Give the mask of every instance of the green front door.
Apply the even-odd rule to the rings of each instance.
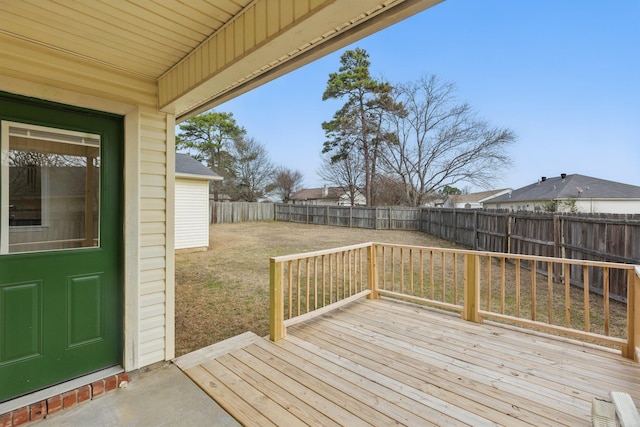
[[[122,217],[122,168],[123,118],[115,116],[17,97],[0,93],[0,322],[0,402],[95,371],[121,363],[122,345],[122,281],[121,277]]]

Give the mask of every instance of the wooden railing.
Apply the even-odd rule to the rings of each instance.
[[[638,359],[640,342],[640,266],[614,263],[463,250],[375,243],[357,245],[303,254],[271,258],[271,339],[277,340],[286,336],[286,327],[365,296],[371,298],[390,297],[461,313],[461,318],[478,323],[486,319],[549,332],[600,344],[619,347],[625,357]],[[627,280],[627,305],[609,298],[608,291],[611,281],[622,276]],[[578,280],[583,287],[572,286]]]

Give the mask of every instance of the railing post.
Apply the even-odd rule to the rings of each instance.
[[[282,283],[282,262],[277,262],[272,257],[270,260],[270,339],[273,341],[278,341],[286,336],[286,330],[284,326],[284,295]]]
[[[367,298],[370,299],[379,299],[378,286],[378,279],[377,256],[377,245],[372,242],[367,251],[367,277],[368,287],[371,291]]]
[[[627,346],[622,349],[623,356],[630,359],[640,362],[640,264],[633,270],[629,270],[627,284]]]
[[[480,298],[480,256],[473,254],[465,254],[464,263],[464,309],[462,313],[462,317],[464,320],[481,323],[483,319],[479,316]]]

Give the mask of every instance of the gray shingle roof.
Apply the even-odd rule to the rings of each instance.
[[[558,199],[578,199],[582,198],[597,199],[640,199],[640,187],[577,174],[572,174],[565,177],[553,177],[512,191],[511,195],[505,194],[485,201],[485,203],[493,203],[527,201],[550,201]]]
[[[304,200],[335,199],[339,199],[343,195],[347,193],[341,189],[337,187],[327,187],[327,193],[328,194],[324,195],[324,188],[315,188],[303,189],[298,191],[291,196],[291,200]]]
[[[209,179],[223,179],[220,176],[201,163],[190,156],[190,155],[182,153],[175,153],[175,172],[178,174],[182,174],[197,175],[205,177]]]

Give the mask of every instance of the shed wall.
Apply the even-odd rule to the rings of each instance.
[[[208,210],[209,184],[208,180],[197,180],[180,178],[176,178],[175,197],[175,249],[182,249],[208,247],[209,243],[209,227]]]

